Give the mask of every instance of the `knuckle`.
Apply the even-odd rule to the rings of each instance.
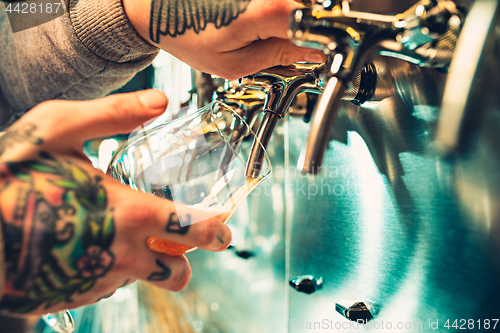
[[[110,96],[108,100],[108,107],[114,112],[109,113],[110,117],[114,120],[119,121],[130,118],[132,116],[132,112],[133,108],[130,100],[121,96]]]
[[[170,290],[174,292],[178,292],[182,290],[186,287],[190,280],[192,275],[192,271],[191,267],[187,261],[188,260],[184,260],[184,261],[180,268],[179,273],[175,275],[172,280],[169,289]]]
[[[264,9],[267,17],[269,17],[275,19],[283,15],[283,5],[284,4],[279,1],[268,1],[266,2],[266,6]]]
[[[115,258],[113,266],[113,271],[119,273],[128,273],[129,271],[133,271],[133,267],[135,267],[137,262],[137,258],[130,256],[129,255],[125,256],[122,255]]]
[[[278,47],[275,52],[275,54],[272,62],[272,66],[277,66],[282,64],[283,54],[283,49],[282,47]]]
[[[211,222],[205,222],[202,227],[197,234],[197,240],[198,246],[203,247],[207,247],[213,244],[216,239],[217,233],[217,226],[215,223]]]
[[[117,218],[122,226],[124,226],[129,230],[138,230],[155,226],[160,219],[160,213],[157,209],[152,209],[142,204],[128,204],[120,210],[120,214],[117,214]]]
[[[30,110],[23,118],[23,120],[28,121],[34,121],[38,122],[38,120],[43,119],[43,123],[44,123],[48,126],[52,126],[55,124],[60,124],[63,119],[64,121],[64,115],[67,113],[57,112],[64,104],[72,103],[67,101],[52,100],[42,102]]]
[[[232,81],[232,80],[236,80],[240,78],[240,76],[233,74],[236,72],[227,72],[221,71],[221,75],[220,76],[225,79]]]
[[[294,62],[293,61],[293,55],[291,51],[288,47],[282,46],[278,49],[275,60],[275,65],[289,65]]]
[[[241,71],[241,63],[235,63],[230,57],[226,57],[224,62],[224,66],[218,66],[218,67],[214,69],[218,76],[228,80],[236,80],[241,77],[237,74]]]

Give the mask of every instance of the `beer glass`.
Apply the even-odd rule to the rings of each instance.
[[[261,144],[243,118],[227,105],[219,101],[215,101],[197,111],[172,121],[158,125],[146,127],[134,132],[129,138],[115,153],[109,165],[108,174],[132,188],[171,200],[178,212],[189,206],[205,212],[203,219],[217,216],[226,221],[257,185],[270,175],[271,169],[269,158],[266,153],[261,163],[247,164],[248,156],[252,145]],[[148,247],[153,250],[174,256],[183,254],[195,248],[158,238],[153,236],[147,240]],[[180,220],[181,227],[202,221],[200,220]],[[247,177],[246,174],[255,174],[254,170],[258,170],[256,178]]]

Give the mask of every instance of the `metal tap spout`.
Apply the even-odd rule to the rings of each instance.
[[[309,9],[300,9],[295,11],[289,24],[289,38],[297,45],[317,48],[330,54],[332,61],[326,73],[328,79],[327,84],[314,112],[307,148],[300,158],[298,166],[305,173],[319,173],[323,156],[328,144],[331,131],[344,93],[364,64],[367,55],[382,41],[395,37],[396,33],[391,24],[395,17],[389,16],[377,15],[370,17],[364,14],[360,17],[348,16],[341,12],[325,12],[321,15]],[[368,21],[376,21],[378,24],[368,24]]]
[[[330,11],[318,9],[298,9],[292,15],[289,22],[288,37],[296,45],[320,49],[334,59],[326,72],[328,82],[316,108],[306,149],[299,161],[298,168],[307,173],[318,173],[321,169],[322,159],[328,144],[331,131],[344,93],[364,64],[370,55],[377,54],[402,59],[415,64],[446,69],[450,62],[453,51],[440,46],[440,41],[453,37],[458,33],[461,19],[453,3],[447,0],[434,1],[422,0],[403,13],[393,16],[350,11],[347,1],[343,2],[343,6],[336,6]]]
[[[246,174],[248,177],[257,178],[259,177],[264,155],[277,122],[285,116],[292,102],[296,95],[302,92],[321,94],[322,90],[322,85],[320,77],[325,67],[323,64],[296,64],[289,66],[281,66],[273,67],[253,75],[242,78],[240,81],[241,86],[248,88],[260,90],[266,92],[266,98],[263,110],[265,114],[264,118],[256,134],[256,139],[253,144],[247,167]]]

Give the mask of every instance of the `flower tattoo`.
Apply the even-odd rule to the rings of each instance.
[[[98,278],[103,276],[111,269],[113,262],[113,255],[107,250],[105,250],[100,247],[96,245],[91,245],[87,250],[86,254],[81,257],[77,260],[76,265],[78,268],[79,272],[83,278]]]
[[[72,161],[56,159],[44,152],[36,160],[30,161],[6,163],[0,166],[0,175],[4,180],[4,186],[0,191],[0,196],[8,196],[15,195],[15,206],[12,214],[0,210],[0,216],[5,231],[5,248],[7,269],[5,294],[0,303],[0,309],[16,313],[27,313],[40,307],[49,308],[62,302],[71,303],[74,295],[83,293],[91,289],[99,278],[104,277],[113,267],[115,257],[110,248],[115,236],[115,229],[112,208],[108,207],[107,193],[99,176],[93,177]],[[36,186],[42,182],[50,185],[42,187]]]

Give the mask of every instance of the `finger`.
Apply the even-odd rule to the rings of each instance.
[[[218,69],[226,79],[236,79],[249,73],[255,73],[263,69],[280,65],[284,66],[303,61],[315,63],[321,63],[326,61],[326,55],[319,51],[296,46],[287,40],[276,38],[271,38],[264,40],[258,40],[243,48],[222,54],[221,57],[225,58],[224,66]],[[249,58],[253,61],[248,61]]]
[[[138,266],[134,268],[136,273],[135,276],[136,278],[152,284],[160,288],[171,291],[176,292],[183,290],[191,279],[192,271],[187,259],[183,256],[172,257],[164,254],[156,253],[149,251],[145,252],[137,259]]]
[[[230,229],[224,225],[220,225],[220,221],[205,221],[198,224],[190,225],[183,227],[178,227],[178,221],[180,215],[172,213],[166,229],[167,233],[174,233],[175,235],[161,235],[148,237],[147,242],[148,247],[153,251],[167,254],[171,256],[179,256],[191,251],[199,247],[203,249],[218,252],[227,249],[231,241],[232,237]],[[184,237],[180,237],[176,235],[183,235]],[[195,245],[187,245],[189,244],[197,244]],[[216,239],[219,243],[215,242]],[[172,239],[176,239],[174,242]]]
[[[120,184],[108,177],[110,181],[107,186],[109,193],[114,193],[109,198],[109,205],[114,208],[114,220],[119,227],[117,237],[122,237],[131,244],[138,246],[145,246],[149,237],[155,237],[186,245],[190,247],[196,247],[211,251],[221,251],[226,249],[231,241],[231,230],[224,224],[220,214],[199,210],[148,194],[139,192]]]
[[[76,140],[80,142],[99,137],[111,136],[130,132],[151,118],[161,115],[165,111],[168,101],[162,92],[155,90],[147,90],[138,92],[112,95],[104,98],[90,101],[52,101],[41,104],[30,112],[30,116],[36,120],[38,128],[51,128],[44,138],[46,142],[57,141],[68,137],[72,141]]]
[[[117,254],[112,274],[119,276],[126,276],[151,283],[163,289],[174,291],[180,291],[186,286],[191,277],[191,268],[185,256],[179,256],[173,257],[163,254],[150,251],[144,242],[125,242],[121,241],[114,244],[112,250]],[[117,234],[117,239],[121,236]]]

